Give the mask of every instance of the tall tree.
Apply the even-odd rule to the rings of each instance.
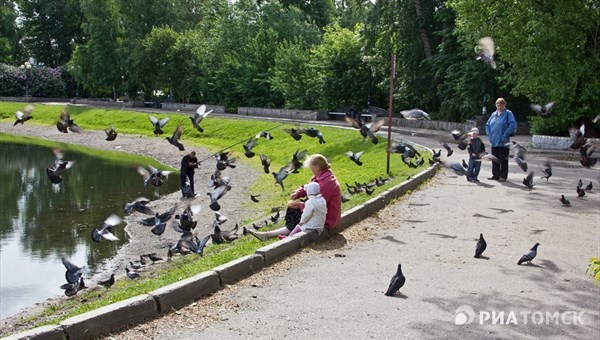
[[[18,52],[18,35],[16,23],[16,17],[17,17],[13,1],[7,0],[0,0],[0,62],[5,63],[19,63],[20,61],[17,56]]]
[[[513,94],[526,96],[532,102],[556,102],[553,117],[543,121],[534,121],[534,128],[537,133],[564,133],[569,125],[574,124],[581,119],[590,119],[596,115],[597,100],[600,96],[600,55],[599,51],[600,17],[598,1],[582,0],[563,1],[559,0],[526,0],[520,1],[500,0],[491,2],[483,1],[451,0],[450,5],[457,11],[457,28],[464,46],[472,48],[481,36],[492,36],[496,44],[500,78],[504,83],[514,85]]]
[[[125,74],[121,48],[123,39],[123,34],[119,12],[118,0],[97,1],[93,0],[81,0],[81,9],[85,19],[83,26],[87,39],[85,44],[78,45],[68,68],[76,79],[88,89],[97,94],[116,96],[116,92],[124,82]]]
[[[66,64],[70,60],[75,44],[82,42],[83,36],[83,32],[81,26],[82,15],[80,9],[80,0],[20,0],[17,2],[19,10],[22,14],[23,19],[22,23],[24,32],[23,42],[31,54],[38,62],[47,66],[56,67]]]

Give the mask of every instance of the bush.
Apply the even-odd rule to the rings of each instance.
[[[25,71],[17,67],[12,66],[4,64],[0,64],[0,96],[14,96],[16,97],[25,95],[25,84],[26,78]]]
[[[4,64],[0,64],[0,96],[23,96],[27,94],[37,97],[42,97],[57,98],[66,96],[66,85],[63,79],[61,69],[41,66],[33,67],[28,70],[17,67]]]

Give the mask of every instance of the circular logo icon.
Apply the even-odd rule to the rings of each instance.
[[[463,325],[468,324],[472,322],[475,316],[475,312],[473,308],[471,306],[467,305],[462,305],[458,307],[456,311],[455,322],[456,325]]]

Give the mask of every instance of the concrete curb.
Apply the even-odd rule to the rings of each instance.
[[[416,188],[422,183],[435,175],[438,165],[434,165],[422,171],[413,177],[371,199],[366,202],[343,213],[340,223],[334,228],[318,233],[313,231],[300,233],[257,249],[255,253],[235,260],[194,276],[158,289],[151,292],[109,305],[65,320],[58,325],[47,325],[8,336],[4,339],[83,339],[99,337],[120,329],[140,323],[184,306],[254,273],[291,255],[313,242],[320,242],[341,231],[381,209],[408,191]]]

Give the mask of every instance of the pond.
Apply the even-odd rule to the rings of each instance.
[[[179,191],[179,178],[175,173],[159,189],[149,184],[145,189],[142,179],[134,169],[139,164],[132,161],[114,160],[64,148],[64,159],[76,161],[74,166],[66,171],[61,184],[51,184],[45,169],[52,164],[55,158],[51,148],[34,145],[0,142],[0,228],[0,319],[9,316],[28,306],[63,293],[59,286],[65,283],[65,270],[60,258],[65,257],[78,266],[86,265],[91,271],[88,276],[101,269],[106,260],[114,256],[127,239],[122,222],[113,233],[121,240],[113,242],[105,240],[97,244],[90,239],[93,228],[100,228],[107,217],[114,213],[124,218],[123,203],[142,196],[155,200],[159,195]]]

